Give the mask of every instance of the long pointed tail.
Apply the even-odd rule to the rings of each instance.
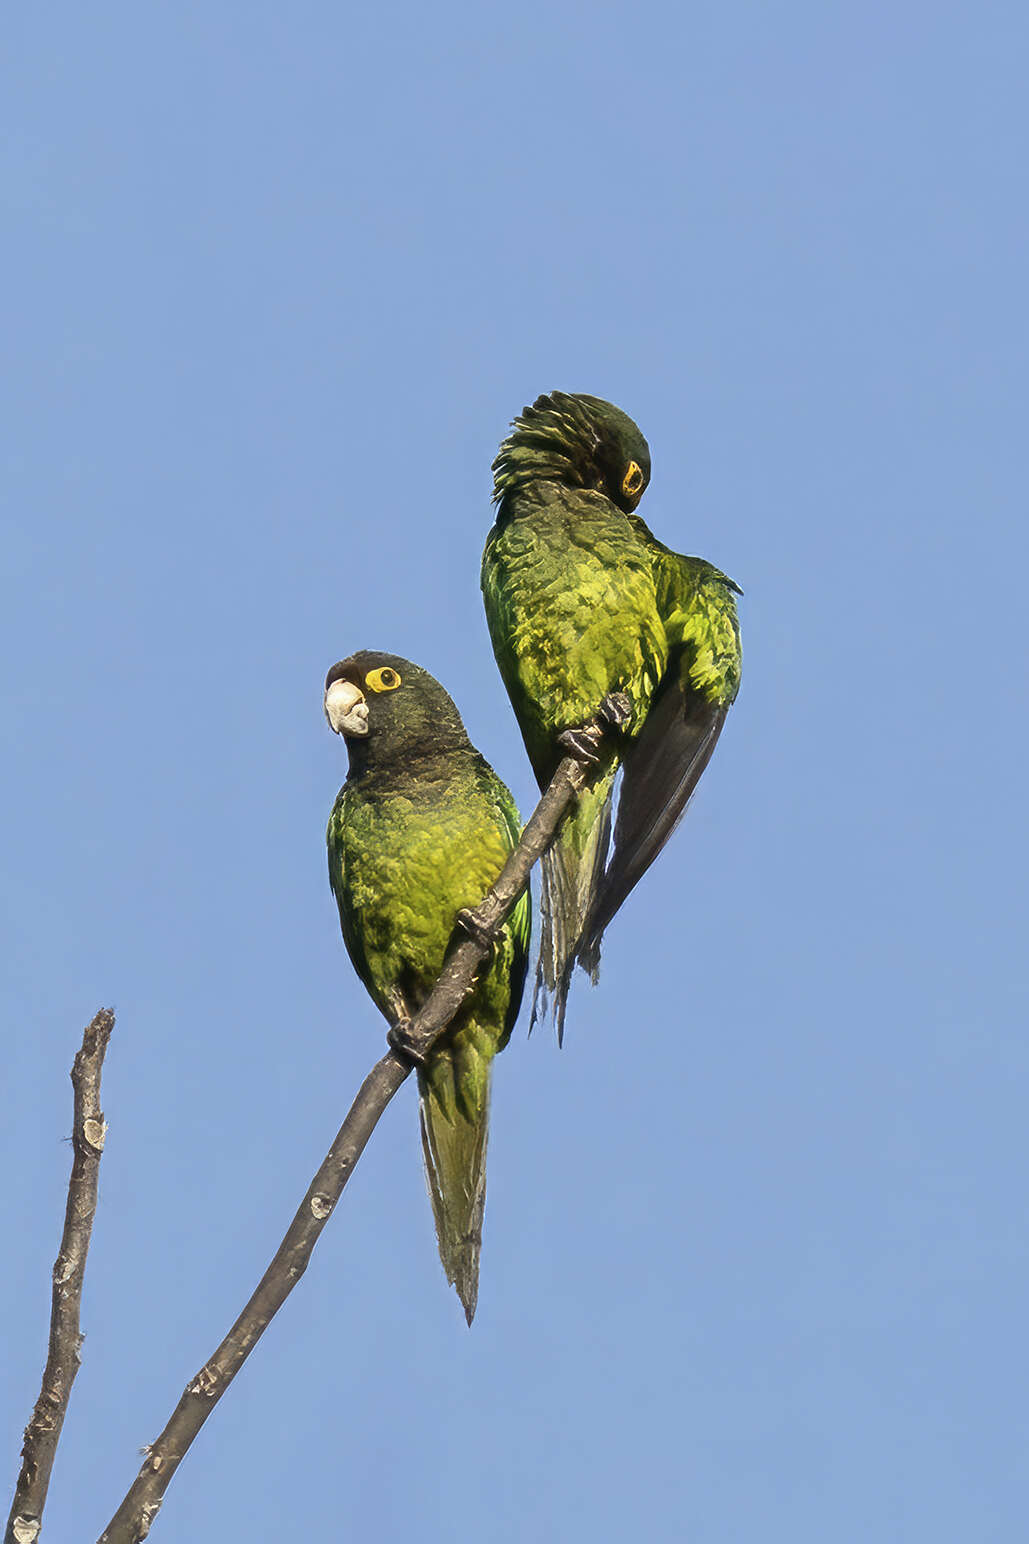
[[[472,1047],[446,1048],[435,1053],[431,1065],[418,1075],[423,1154],[441,1261],[449,1282],[455,1286],[470,1326],[476,1310],[485,1197],[490,1081],[490,1061]]]
[[[553,1016],[561,1043],[570,980],[577,950],[592,909],[595,892],[601,878],[610,841],[612,796],[615,776],[614,768],[584,793],[563,826],[556,844],[543,856],[540,914],[541,938],[533,1007],[532,1022]]]

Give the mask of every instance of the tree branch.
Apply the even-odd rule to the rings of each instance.
[[[74,1092],[73,1137],[74,1154],[61,1245],[52,1273],[52,1302],[48,1353],[40,1393],[24,1435],[22,1464],[5,1533],[5,1544],[31,1544],[38,1538],[53,1464],[74,1380],[80,1363],[80,1308],[86,1262],[97,1203],[99,1166],[106,1130],[100,1103],[100,1083],[104,1058],[115,1021],[113,1010],[101,1009],[87,1027],[70,1073]]]
[[[199,1431],[273,1317],[305,1271],[315,1245],[383,1111],[412,1070],[409,1059],[392,1049],[371,1069],[263,1278],[226,1337],[186,1388],[163,1432],[148,1450],[140,1472],[101,1537],[99,1544],[139,1544],[147,1535],[172,1478]],[[570,755],[562,761],[498,879],[472,916],[485,938],[498,927],[528,883],[531,868],[552,843],[563,815],[590,779],[591,771]],[[404,1038],[416,1055],[423,1056],[452,1020],[473,983],[476,970],[489,952],[489,943],[469,935],[453,947],[434,989],[411,1021]]]

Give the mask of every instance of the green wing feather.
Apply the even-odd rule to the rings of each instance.
[[[511,1007],[509,1011],[508,1036],[516,1020],[523,990],[531,938],[532,899],[531,886],[527,886],[508,915],[505,925],[511,937],[513,949],[510,977],[511,985]],[[516,848],[521,838],[523,828],[519,812],[511,792],[483,758],[482,766],[486,792],[503,826],[510,844],[507,848],[508,856]]]
[[[739,686],[741,662],[739,631],[733,594],[739,587],[703,560],[681,558],[656,542],[660,595],[669,605],[666,624],[670,648],[669,667],[652,701],[640,735],[626,746],[611,860],[596,887],[590,916],[578,949],[578,960],[596,980],[604,929],[673,834],[710,759]]]
[[[347,821],[347,802],[348,790],[345,785],[340,791],[329,818],[327,833],[328,866],[330,887],[337,905],[344,942],[353,967],[370,995],[382,1007],[378,986],[364,948],[361,929],[357,924],[358,914],[353,905],[349,885],[349,869],[345,855],[345,836]]]

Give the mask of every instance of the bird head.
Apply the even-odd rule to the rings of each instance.
[[[494,501],[500,504],[510,494],[536,480],[553,480],[571,487],[602,491],[624,512],[634,511],[649,481],[651,469],[649,447],[637,425],[615,405],[593,396],[555,391],[539,397],[514,420],[512,433],[502,444],[494,464]]]
[[[346,740],[352,768],[413,759],[426,753],[452,750],[469,744],[459,713],[448,693],[428,672],[398,656],[375,651],[361,651],[332,666],[325,679],[324,708],[329,727]]]

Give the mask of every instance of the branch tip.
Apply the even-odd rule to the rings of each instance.
[[[33,1544],[39,1535],[52,1469],[84,1338],[80,1328],[80,1309],[85,1268],[97,1202],[99,1165],[106,1128],[100,1106],[100,1085],[103,1062],[115,1022],[113,1010],[101,1008],[87,1027],[71,1068],[74,1102],[72,1143],[73,1158],[61,1244],[51,1273],[52,1295],[48,1353],[39,1396],[25,1431],[21,1467],[4,1537],[4,1544]]]

